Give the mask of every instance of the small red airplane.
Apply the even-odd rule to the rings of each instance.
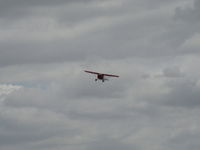
[[[96,72],[84,70],[86,73],[89,73],[97,75],[97,79],[96,77],[95,81],[100,80],[102,80],[103,83],[104,81],[109,79],[105,78],[105,76],[110,77],[120,77],[118,75],[106,74]]]

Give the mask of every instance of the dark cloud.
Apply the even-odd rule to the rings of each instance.
[[[195,127],[193,123],[192,127],[184,129],[183,128],[181,133],[180,131],[177,135],[171,137],[171,139],[169,141],[169,147],[173,149],[182,149],[184,150],[189,148],[189,147],[195,150],[197,150],[199,146],[199,143],[196,141],[200,138],[199,135],[199,131],[195,130]]]
[[[25,146],[32,143],[37,143],[43,141],[47,139],[52,138],[59,136],[64,136],[64,133],[70,136],[75,136],[79,131],[72,127],[71,129],[67,128],[66,130],[65,125],[70,126],[67,122],[67,118],[66,118],[59,114],[51,112],[47,110],[40,110],[33,108],[22,108],[18,109],[11,107],[5,107],[4,111],[1,108],[1,112],[0,116],[1,120],[0,135],[1,142],[0,142],[2,147],[11,145],[15,145],[21,147]]]
[[[27,17],[33,15],[33,7],[37,7],[42,6],[47,7],[60,5],[73,1],[67,1],[59,0],[55,2],[56,1],[44,1],[46,0],[39,1],[35,0],[37,1],[29,0],[30,1],[22,0],[18,0],[14,1],[10,0],[6,1],[7,0],[1,0],[0,13],[0,19],[7,19],[16,20],[16,18],[21,19],[27,19],[24,17]]]
[[[200,103],[199,99],[200,97],[199,91],[200,89],[197,83],[198,82],[192,81],[185,81],[183,80],[177,83],[175,80],[175,83],[171,83],[171,88],[170,93],[165,96],[165,103],[172,106],[181,107],[189,107],[187,108],[194,107],[199,107]]]
[[[90,150],[94,150],[92,149],[98,150],[103,150],[101,149],[109,150],[107,149],[112,150],[122,150],[120,149],[129,150],[140,150],[137,148],[132,146],[132,145],[121,143],[123,142],[114,139],[110,139],[107,138],[103,139],[95,141],[92,143],[91,144],[87,149]]]
[[[163,71],[163,76],[165,77],[174,78],[178,77],[176,78],[180,77],[183,77],[184,75],[180,70],[180,68],[176,67],[172,67],[174,68],[165,68]]]
[[[27,1],[25,0],[18,0],[14,1],[10,0],[1,0],[1,12],[12,12],[14,8],[14,13],[15,11],[15,9],[26,9],[27,11],[27,7],[30,8],[30,7],[39,6],[54,6],[70,3],[81,3],[88,2],[91,0],[85,0],[81,1],[77,0],[60,0],[56,1],[56,2],[52,0],[48,1],[44,0],[34,0],[36,1],[32,0]]]
[[[181,21],[187,22],[191,24],[193,23],[197,23],[199,22],[200,12],[200,2],[199,0],[195,0],[193,5],[191,9],[191,7],[181,8],[182,7],[177,7],[175,11],[175,19]]]
[[[175,9],[175,13],[173,18],[173,22],[169,25],[169,28],[163,37],[165,39],[166,43],[172,46],[173,50],[179,49],[179,52],[182,53],[186,53],[191,52],[191,50],[186,48],[184,49],[180,48],[186,41],[194,36],[194,35],[199,34],[198,27],[199,29],[200,24],[199,19],[200,13],[199,9],[200,10],[199,2],[200,1],[196,0],[192,6],[178,7]],[[197,50],[196,52],[198,52]]]
[[[156,9],[149,8],[149,12],[141,5],[142,9],[136,13],[134,11],[134,2],[125,1],[116,6],[112,6],[109,2],[102,1],[98,1],[98,3],[93,5],[73,5],[68,8],[68,6],[64,4],[62,5],[67,7],[66,10],[57,8],[48,13],[46,7],[43,11],[32,8],[33,13],[31,16],[21,20],[10,23],[8,26],[4,24],[4,31],[2,36],[4,36],[0,42],[1,44],[1,66],[16,64],[37,63],[59,62],[66,61],[71,61],[84,60],[91,57],[96,56],[106,59],[114,59],[132,57],[149,57],[170,56],[174,54],[174,47],[171,47],[167,40],[172,37],[167,32],[166,39],[162,41],[156,41],[157,37],[166,28],[171,19],[167,14],[165,15],[160,14],[160,9],[156,8]],[[168,32],[171,33],[171,27]],[[100,3],[104,3],[103,7]],[[109,9],[104,8],[109,6]],[[38,10],[38,14],[34,14],[37,12]],[[37,1],[32,3],[37,3]]]

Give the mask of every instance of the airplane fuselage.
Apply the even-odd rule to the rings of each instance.
[[[99,80],[103,80],[104,79],[104,75],[102,74],[98,74],[97,77]]]
[[[109,80],[105,78],[104,75],[105,74],[97,74],[97,79],[96,77],[95,81],[100,80],[103,82],[106,80]]]

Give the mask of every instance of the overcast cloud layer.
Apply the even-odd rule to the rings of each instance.
[[[200,144],[200,73],[199,69],[200,59],[200,0],[194,0],[150,0],[47,0],[0,0],[0,150],[7,150],[142,150],[199,150]],[[121,77],[104,83],[94,83],[94,76],[83,72],[85,69],[102,72],[116,74]]]

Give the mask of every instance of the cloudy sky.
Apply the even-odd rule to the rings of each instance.
[[[200,0],[79,0],[0,0],[0,150],[7,150],[189,150],[199,150],[200,144],[200,73],[199,69],[200,59]],[[94,76],[82,71],[86,69],[101,72],[117,74],[121,77],[104,83],[94,83]]]

